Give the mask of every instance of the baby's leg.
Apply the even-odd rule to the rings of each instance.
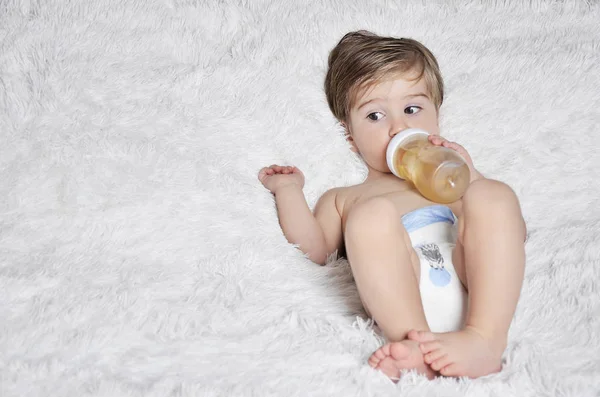
[[[464,263],[458,263],[458,268],[464,265],[467,286],[469,291],[468,310],[465,329],[458,332],[439,334],[433,334],[429,332],[410,332],[409,337],[420,342],[422,350],[425,354],[425,361],[445,376],[467,376],[473,378],[497,372],[501,369],[501,356],[506,346],[508,331],[515,311],[521,288],[524,274],[525,258],[524,242],[526,230],[517,197],[509,187],[502,183],[490,180],[478,180],[470,186],[463,199],[463,215],[459,223],[459,239],[457,250],[462,247],[463,251],[454,256],[454,261],[464,259]]]
[[[392,378],[398,378],[402,369],[414,369],[433,378],[433,371],[425,364],[417,342],[407,340],[407,332],[412,329],[428,329],[422,306],[418,284],[419,262],[395,207],[388,199],[376,198],[356,206],[349,215],[345,227],[345,242],[347,254],[361,299],[367,311],[377,323],[390,342],[375,352],[368,361],[370,365],[381,370]]]

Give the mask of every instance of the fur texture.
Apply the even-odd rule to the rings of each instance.
[[[333,396],[528,396],[532,395],[591,396],[600,394],[600,187],[597,174],[600,163],[600,7],[595,0],[386,1],[382,0],[274,1],[158,0],[32,1],[0,0],[0,343],[0,396],[232,396],[236,395]],[[421,40],[438,57],[447,86],[441,119],[443,135],[464,145],[484,175],[508,182],[520,197],[529,229],[527,275],[501,373],[477,380],[425,379],[409,373],[395,386],[365,362],[382,341],[363,315],[347,262],[340,260],[319,268],[286,241],[278,224],[273,198],[256,180],[259,168],[273,163],[297,165],[306,175],[305,193],[311,206],[327,188],[361,182],[365,170],[352,154],[327,106],[322,88],[328,52],[346,32],[360,29]]]

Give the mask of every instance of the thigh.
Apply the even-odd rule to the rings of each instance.
[[[464,287],[468,290],[468,286],[466,274],[465,259],[464,247],[462,243],[462,239],[460,238],[464,224],[463,218],[462,216],[458,218],[458,231],[454,249],[452,255],[452,262],[455,270],[460,280]]]
[[[371,277],[378,272],[373,270],[380,265],[376,258],[382,256],[396,262],[398,266],[410,266],[418,284],[420,280],[420,262],[417,254],[413,247],[409,236],[402,223],[400,214],[394,204],[386,198],[379,197],[368,200],[353,207],[349,215],[344,228],[344,236],[346,255],[358,286],[360,282],[359,277]],[[370,309],[363,302],[368,313]],[[387,259],[380,262],[389,262]]]
[[[398,234],[396,237],[396,241],[400,244],[404,244],[406,246],[409,253],[410,260],[408,264],[411,268],[414,273],[416,280],[417,285],[420,285],[421,265],[419,257],[416,251],[413,247],[408,233],[402,224],[400,224]],[[360,289],[359,290],[359,296],[364,309],[368,317],[372,319],[372,314],[362,296]],[[347,257],[348,261],[352,267],[352,262],[351,257]],[[403,263],[398,265],[404,265]]]
[[[417,285],[420,285],[421,265],[419,257],[416,251],[413,247],[408,233],[401,223],[399,226],[400,229],[397,238],[398,243],[406,245],[407,249],[409,253],[410,261],[409,263],[414,273],[416,280]],[[363,305],[363,307],[368,317],[372,318],[372,316],[368,306],[365,302],[359,290],[359,296]],[[350,264],[351,262],[351,258],[347,257]]]

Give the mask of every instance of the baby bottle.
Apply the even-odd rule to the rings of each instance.
[[[388,145],[386,156],[388,166],[395,176],[412,182],[421,194],[431,201],[443,204],[455,202],[462,197],[470,182],[470,171],[464,159],[455,151],[446,147],[433,145],[428,139],[429,133],[420,129],[412,128],[403,131],[394,136]]]

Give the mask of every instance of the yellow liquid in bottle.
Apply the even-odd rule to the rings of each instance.
[[[470,182],[470,172],[468,166],[459,154],[450,149],[430,144],[426,137],[420,136],[407,142],[396,150],[394,162],[397,173],[404,179],[411,181],[423,196],[431,201],[443,204],[455,202],[461,198]]]

